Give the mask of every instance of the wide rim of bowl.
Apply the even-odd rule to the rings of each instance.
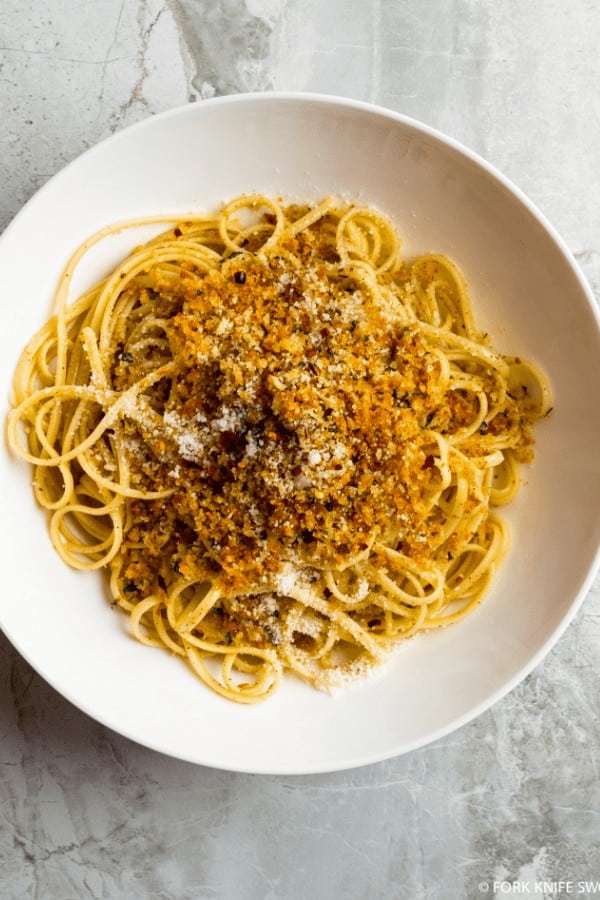
[[[281,103],[306,103],[354,110],[384,118],[406,126],[454,150],[491,176],[525,207],[552,240],[556,248],[568,264],[586,300],[595,322],[600,344],[600,308],[590,287],[573,254],[560,234],[544,214],[517,185],[486,159],[462,143],[439,130],[415,118],[377,104],[327,93],[282,91],[265,91],[232,94],[180,105],[153,115],[117,131],[88,148],[60,169],[26,201],[0,235],[0,249],[15,225],[44,193],[63,179],[83,158],[88,159],[125,135],[152,127],[157,120],[163,121],[190,113],[195,107],[198,111],[230,105]],[[422,748],[452,733],[480,716],[513,690],[540,664],[568,628],[584,601],[600,568],[600,543],[591,564],[582,576],[569,607],[554,630],[542,645],[515,674],[478,704],[444,725],[400,746],[388,748],[380,753],[340,760],[338,764],[319,764],[267,767],[228,764],[225,771],[263,775],[302,775],[331,773],[357,768],[390,759]],[[46,682],[64,698],[95,721],[137,744],[167,756],[210,768],[223,768],[192,753],[175,753],[157,741],[148,740],[111,721],[109,716],[99,715],[44,671],[13,636],[0,619],[0,628],[17,651]]]

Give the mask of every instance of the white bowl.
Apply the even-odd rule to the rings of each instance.
[[[226,769],[276,773],[328,771],[365,764],[417,748],[469,721],[513,687],[538,663],[568,624],[590,585],[600,540],[600,483],[597,446],[600,435],[600,331],[593,299],[563,242],[524,196],[482,160],[429,128],[387,110],[325,96],[263,94],[223,98],[177,109],[125,130],[80,157],[46,185],[17,216],[0,241],[0,288],[3,304],[1,365],[6,394],[20,349],[48,315],[53,289],[66,258],[82,239],[107,223],[144,214],[209,210],[241,192],[258,191],[307,201],[335,192],[372,204],[389,214],[404,237],[406,255],[436,250],[452,256],[465,269],[477,318],[500,350],[536,359],[551,376],[555,399],[554,413],[538,427],[537,455],[518,500],[506,513],[514,537],[510,555],[484,603],[466,620],[439,633],[420,636],[399,647],[391,663],[376,677],[332,697],[289,678],[274,697],[259,707],[239,707],[207,691],[178,659],[138,644],[129,636],[127,618],[109,608],[101,575],[72,572],[54,555],[44,517],[33,501],[28,467],[4,454],[1,465],[4,527],[0,623],[8,637],[33,667],[66,698],[102,723],[140,743],[182,759]],[[94,253],[77,278],[76,290],[98,278],[141,238],[127,233]]]

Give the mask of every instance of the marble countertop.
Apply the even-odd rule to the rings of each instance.
[[[600,891],[600,702],[600,583],[597,579],[580,613],[548,658],[512,693],[479,718],[448,737],[405,756],[345,773],[290,778],[229,774],[175,761],[136,745],[91,720],[53,691],[0,635],[0,895],[4,900],[94,898],[229,898],[245,900],[474,898],[486,895],[591,896]],[[422,120],[472,147],[517,183],[559,229],[600,299],[600,8],[595,0],[428,0],[48,0],[4,0],[0,8],[0,229],[5,227],[24,202],[62,166],[111,132],[172,106],[234,92],[277,89],[327,92],[379,103]]]

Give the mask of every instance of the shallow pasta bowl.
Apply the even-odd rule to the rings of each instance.
[[[548,372],[554,392],[554,412],[538,427],[536,461],[525,471],[525,486],[505,515],[512,533],[512,548],[486,599],[469,618],[452,627],[406,641],[375,677],[330,696],[289,677],[275,695],[260,706],[242,707],[210,694],[174,656],[139,645],[129,636],[127,618],[111,610],[102,576],[71,571],[57,558],[48,539],[45,518],[32,499],[29,468],[4,453],[2,460],[4,527],[4,589],[0,595],[0,625],[16,647],[43,677],[73,703],[104,724],[146,746],[195,763],[251,772],[292,773],[338,770],[380,760],[423,745],[469,721],[517,684],[542,658],[572,619],[592,580],[600,539],[600,484],[596,448],[600,430],[600,331],[593,299],[561,239],[519,191],[476,156],[432,130],[392,112],[359,103],[320,96],[263,94],[219,99],[171,111],[123,131],[82,156],[54,178],[28,203],[0,240],[0,283],[4,300],[1,361],[6,397],[20,348],[49,315],[52,293],[68,256],[82,240],[101,227],[120,220],[166,213],[176,216],[213,209],[240,193],[255,191],[309,202],[336,193],[384,210],[403,237],[405,256],[431,251],[447,254],[460,263],[469,283],[476,319],[500,351],[532,359]],[[103,277],[144,235],[127,231],[96,247],[77,273],[73,295]]]

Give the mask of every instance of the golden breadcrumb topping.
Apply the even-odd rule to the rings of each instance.
[[[152,489],[171,488],[174,494],[167,501],[129,501],[132,524],[124,540],[129,562],[126,574],[135,590],[146,591],[171,581],[174,571],[189,580],[217,579],[225,594],[240,593],[271,579],[288,560],[319,568],[341,568],[384,538],[392,523],[402,522],[402,552],[417,558],[427,553],[429,539],[440,529],[435,517],[428,519],[421,504],[438,477],[429,427],[449,433],[474,419],[473,396],[445,388],[439,361],[415,324],[406,325],[396,310],[346,272],[324,238],[327,216],[319,224],[283,241],[273,255],[244,252],[205,274],[149,272],[128,288],[143,295],[142,306],[155,303],[154,316],[161,321],[166,356],[177,361],[177,378],[155,388],[150,401],[162,418],[162,427],[148,426],[143,437],[135,420],[128,423],[131,464]],[[144,374],[144,356],[121,352],[114,366],[114,386],[121,391]],[[407,290],[408,270],[386,277],[390,291]],[[502,415],[519,415],[516,404]]]

